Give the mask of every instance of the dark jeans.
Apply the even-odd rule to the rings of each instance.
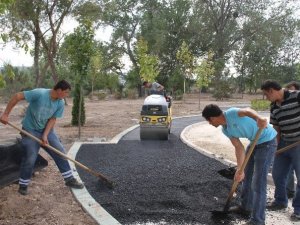
[[[272,174],[275,185],[275,203],[287,206],[288,200],[286,190],[286,184],[287,186],[289,172],[294,169],[297,179],[296,195],[293,200],[292,206],[294,207],[294,212],[300,215],[300,185],[299,181],[300,177],[300,145],[297,145],[289,150],[280,154],[275,156]],[[288,142],[281,140],[278,147],[280,149],[293,143],[294,142]]]
[[[241,199],[242,197],[242,207],[247,210],[252,211],[250,220],[255,224],[260,225],[265,224],[265,213],[267,193],[266,191],[267,187],[267,177],[270,166],[273,160],[274,154],[276,150],[277,144],[276,137],[272,140],[255,146],[254,150],[251,156],[245,169],[245,178],[243,182]],[[247,150],[248,152],[249,147],[248,145]]]
[[[22,139],[21,143],[24,149],[23,150],[20,173],[19,184],[27,186],[30,182],[34,167],[41,145],[36,141],[29,137],[22,135]],[[63,158],[51,150],[44,148],[47,153],[52,157],[59,169],[64,179],[72,177],[72,171],[69,164],[67,160]],[[51,130],[48,136],[48,141],[51,146],[57,149],[63,153],[67,153],[66,152],[59,139],[53,130]],[[43,132],[34,130],[25,130],[37,138],[41,139]]]

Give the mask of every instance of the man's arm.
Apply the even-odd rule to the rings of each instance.
[[[42,140],[44,145],[47,144],[48,144],[48,135],[51,130],[55,125],[56,121],[56,118],[53,117],[49,119],[47,123],[43,133]]]
[[[280,127],[278,126],[273,125],[273,127],[277,132],[277,137],[276,135],[277,141],[278,144],[280,140],[280,134],[281,136],[280,132],[281,134]]]
[[[17,93],[12,97],[8,103],[4,112],[3,113],[0,118],[0,122],[4,123],[2,124],[7,124],[9,115],[11,111],[18,102],[25,99],[25,97],[23,93],[24,92],[19,92]]]
[[[241,117],[247,116],[253,119],[257,122],[257,126],[260,128],[264,128],[267,127],[268,124],[267,119],[266,119],[262,117],[254,110],[250,108],[243,108],[245,109],[241,109],[238,111],[238,115]]]
[[[232,143],[235,148],[236,159],[237,161],[237,169],[235,174],[235,178],[234,179],[239,182],[243,180],[245,175],[244,176],[244,171],[242,171],[240,170],[245,158],[245,150],[243,145],[239,139],[237,138],[230,138],[231,143]]]
[[[159,83],[158,91],[160,91],[164,90],[164,86],[160,84]]]

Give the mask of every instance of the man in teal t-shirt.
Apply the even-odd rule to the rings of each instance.
[[[237,161],[237,169],[234,177],[235,181],[239,182],[243,181],[241,200],[241,205],[229,208],[229,211],[243,214],[250,215],[250,219],[246,224],[265,225],[265,218],[267,178],[268,172],[277,146],[276,137],[277,133],[273,127],[267,122],[267,120],[258,115],[257,112],[249,108],[242,109],[236,108],[231,108],[223,112],[217,105],[211,104],[205,107],[201,115],[212,125],[216,127],[222,126],[222,132],[228,137],[235,148],[235,150]],[[246,138],[251,141],[253,141],[259,128],[264,128],[251,155],[244,171],[240,170],[245,158],[245,149],[239,138]],[[246,151],[248,151],[250,146],[248,146]]]
[[[57,119],[63,116],[64,106],[64,98],[67,97],[71,88],[70,84],[66,80],[61,80],[55,85],[53,89],[44,89],[40,88],[29,91],[20,92],[14,95],[9,102],[4,112],[0,118],[0,122],[7,124],[9,115],[14,106],[21,100],[26,100],[29,104],[27,108],[25,116],[22,122],[23,128],[25,130],[42,141],[42,146],[54,160],[60,171],[64,179],[67,186],[74,188],[83,188],[83,184],[79,183],[74,177],[68,161],[61,157],[57,154],[45,147],[46,143],[65,154],[66,152],[58,137],[54,131],[54,127]],[[25,195],[28,193],[27,188],[31,180],[31,177],[41,144],[29,137],[23,135],[21,143],[22,144],[24,153],[22,158],[21,165],[19,183],[19,193]]]

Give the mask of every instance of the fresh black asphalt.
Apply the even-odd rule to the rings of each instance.
[[[222,210],[233,182],[221,176],[216,172],[227,167],[218,161],[203,155],[181,142],[179,137],[181,132],[186,126],[202,121],[201,116],[173,119],[170,139],[166,141],[158,141],[154,140],[140,141],[139,136],[139,128],[133,130],[126,135],[116,144],[83,144],[77,154],[76,159],[93,170],[99,171],[117,184],[113,189],[109,189],[94,176],[79,168],[78,172],[91,196],[107,211],[122,224],[144,224],[150,222],[157,224],[234,224],[238,218],[231,216],[225,219],[212,218],[211,210]]]

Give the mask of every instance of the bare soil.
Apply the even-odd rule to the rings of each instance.
[[[55,225],[89,225],[96,224],[88,214],[84,212],[79,203],[76,201],[68,187],[65,186],[63,181],[53,160],[42,150],[41,153],[48,161],[49,165],[41,171],[35,174],[29,187],[29,195],[23,196],[17,193],[18,185],[16,184],[10,185],[0,189],[0,225]],[[86,118],[86,123],[81,129],[81,137],[79,138],[78,127],[71,126],[72,99],[68,99],[68,104],[65,108],[65,113],[64,118],[58,121],[56,127],[56,131],[60,137],[66,149],[69,149],[75,141],[91,141],[105,138],[108,141],[124,130],[134,125],[138,124],[140,110],[143,103],[143,99],[127,100],[129,99],[119,100],[109,99],[100,101],[87,99],[85,100]],[[213,102],[221,106],[227,106],[242,102],[249,103],[249,99],[258,98],[262,96],[237,96],[238,98],[216,102],[210,96],[202,95],[201,100],[200,108],[197,94],[191,94],[184,97],[184,100],[173,100],[173,117],[199,114],[205,105]],[[7,144],[19,136],[16,130],[7,126],[0,125],[0,144]],[[10,122],[20,126],[21,121],[26,107],[26,102],[17,105],[13,110],[10,116]],[[2,103],[0,106],[0,113],[2,113],[6,105]]]

